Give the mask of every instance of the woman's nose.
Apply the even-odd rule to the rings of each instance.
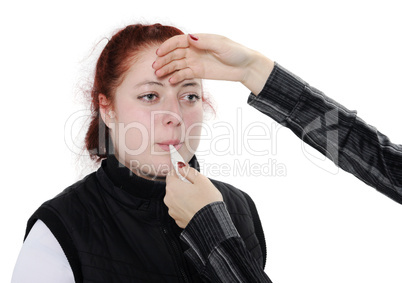
[[[162,120],[162,124],[165,126],[181,126],[182,122],[183,122],[182,115],[178,101],[174,101],[170,102],[168,107],[163,110],[161,114],[163,115]]]
[[[162,120],[163,125],[168,126],[180,126],[182,123],[182,118],[175,113],[174,112],[166,111],[165,111],[164,116]]]

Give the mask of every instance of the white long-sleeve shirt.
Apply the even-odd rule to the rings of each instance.
[[[11,283],[52,283],[56,282],[61,283],[74,283],[74,276],[71,268],[66,256],[63,251],[59,243],[47,226],[42,221],[37,220],[27,237],[22,247],[15,266]]]

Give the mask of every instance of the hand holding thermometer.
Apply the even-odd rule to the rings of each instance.
[[[178,176],[182,181],[190,183],[190,182],[181,175],[178,169],[178,162],[181,162],[185,164],[184,160],[177,150],[176,150],[174,146],[170,144],[169,146],[171,158],[171,161]]]

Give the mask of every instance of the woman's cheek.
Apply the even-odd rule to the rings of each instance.
[[[136,156],[141,155],[150,150],[147,148],[149,147],[151,134],[150,131],[150,123],[149,119],[143,119],[148,117],[147,113],[142,113],[139,111],[135,114],[137,115],[119,117],[121,121],[118,126],[119,140],[118,146],[120,151],[124,151],[128,155]]]
[[[191,156],[194,155],[198,147],[200,142],[200,138],[202,130],[203,125],[202,122],[202,114],[197,114],[199,115],[193,115],[190,119],[189,117],[189,122],[187,123],[186,138],[186,145],[189,152]]]
[[[134,122],[130,124],[130,127],[125,129],[124,138],[125,143],[124,146],[125,149],[127,154],[134,155],[140,155],[148,151],[148,147],[150,142],[149,133],[148,129],[141,124]]]

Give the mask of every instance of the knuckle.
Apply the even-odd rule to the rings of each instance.
[[[173,60],[174,56],[174,51],[170,52],[166,57],[166,62],[165,63],[167,64]]]
[[[170,63],[172,64],[169,64],[168,69],[168,73],[173,73],[171,72],[175,71],[176,67],[174,63]]]

